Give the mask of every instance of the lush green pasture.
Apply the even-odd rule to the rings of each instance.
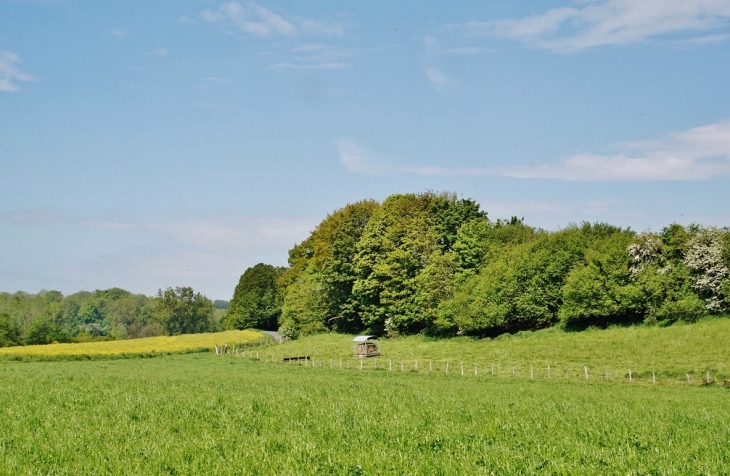
[[[690,374],[691,382],[697,383],[708,370],[711,378],[718,381],[730,378],[730,319],[719,318],[688,325],[675,325],[668,327],[635,326],[576,332],[566,332],[556,328],[480,340],[469,338],[434,339],[418,336],[382,340],[379,366],[387,366],[390,359],[399,371],[401,359],[407,369],[415,369],[415,361],[419,360],[419,371],[427,371],[430,362],[435,371],[445,371],[446,362],[450,362],[450,372],[460,370],[461,362],[465,364],[465,372],[472,372],[475,363],[480,373],[490,372],[493,363],[497,374],[511,376],[513,366],[517,377],[529,377],[531,364],[535,379],[547,378],[547,366],[551,365],[551,377],[564,377],[567,366],[570,378],[583,378],[587,366],[590,379],[604,378],[607,367],[611,382],[628,380],[628,370],[631,369],[633,378],[651,382],[653,371],[660,383],[686,381],[686,373]],[[326,361],[352,358],[352,335],[324,334],[287,342],[274,350],[282,355],[310,355]],[[374,366],[374,359],[368,359],[366,367]]]
[[[367,371],[280,364],[205,353],[142,359],[77,362],[0,362],[0,474],[517,474],[726,474],[730,469],[730,391],[720,387],[616,385],[579,381],[512,379],[409,372]]]

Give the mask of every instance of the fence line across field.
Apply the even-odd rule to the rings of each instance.
[[[350,369],[351,361],[358,361],[357,369],[391,372],[433,373],[441,372],[449,375],[450,365],[455,363],[459,366],[457,375],[467,377],[471,372],[465,372],[465,365],[473,365],[473,376],[482,378],[507,376],[511,378],[552,379],[552,369],[551,364],[539,366],[525,364],[521,367],[517,365],[501,365],[497,362],[487,363],[471,362],[452,359],[431,360],[421,359],[400,359],[399,366],[393,366],[393,359],[388,359],[388,366],[378,365],[378,358],[365,359],[346,358],[344,363],[342,356],[337,360],[316,357],[312,355],[282,355],[271,352],[266,352],[260,347],[268,347],[267,342],[239,344],[230,346],[227,344],[215,345],[214,350],[216,355],[227,355],[270,363],[293,363],[301,366],[337,369]],[[635,369],[628,368],[621,370],[615,366],[603,366],[603,372],[598,371],[599,378],[592,377],[589,365],[567,364],[565,368],[565,379],[577,379],[587,381],[606,381],[634,383],[635,380],[655,384],[683,381],[690,386],[693,382],[692,375],[699,375],[698,380],[704,385],[720,384],[730,388],[730,379],[725,378],[714,380],[708,370],[685,373],[684,379],[667,376],[661,379],[656,370],[636,374]],[[611,377],[610,369],[624,375],[616,379]],[[479,366],[492,370],[483,374],[479,373]],[[428,360],[428,365],[418,365]],[[573,369],[572,376],[569,369]]]

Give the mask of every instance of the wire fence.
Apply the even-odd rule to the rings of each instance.
[[[231,346],[225,345],[215,346],[214,350],[217,355],[253,360],[265,363],[345,370],[422,373],[452,375],[488,378],[508,377],[535,380],[559,380],[625,383],[646,383],[657,385],[680,383],[690,385],[730,387],[730,378],[711,374],[710,370],[688,371],[681,375],[675,372],[629,368],[622,368],[610,365],[601,367],[582,365],[573,363],[555,364],[506,364],[502,362],[471,362],[454,359],[429,360],[425,359],[391,359],[380,357],[363,358],[345,357],[319,357],[307,354],[285,354],[273,352],[269,349],[270,343],[266,341]]]

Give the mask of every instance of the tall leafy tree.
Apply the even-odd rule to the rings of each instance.
[[[226,328],[231,329],[255,328],[267,330],[276,330],[278,326],[278,321],[281,311],[283,296],[277,283],[284,270],[264,263],[260,263],[247,269],[241,277],[235,289],[226,318]]]
[[[213,314],[213,306],[211,300],[199,293],[195,293],[191,287],[177,287],[158,291],[157,298],[156,318],[164,327],[169,335],[173,335],[206,332],[210,330]]]
[[[21,344],[21,339],[20,328],[15,320],[8,313],[0,312],[0,347],[16,346]]]
[[[315,229],[307,239],[293,248],[289,254],[289,267],[278,282],[288,296],[290,293],[301,296],[300,290],[303,283],[311,283],[314,278],[318,284],[318,314],[324,326],[346,332],[358,332],[361,328],[359,301],[353,297],[352,289],[357,276],[353,265],[358,244],[371,217],[380,205],[374,200],[364,200],[346,206],[327,216]],[[294,300],[289,296],[289,308],[293,310]]]
[[[444,288],[436,278],[451,274],[451,258],[441,259],[444,253],[452,253],[462,224],[479,219],[486,220],[486,214],[480,211],[478,205],[470,200],[458,200],[455,194],[426,192],[419,194],[391,195],[373,214],[357,247],[358,251],[354,261],[357,278],[353,286],[353,294],[358,300],[363,324],[372,332],[406,333],[421,332],[430,327],[434,317],[433,309],[439,301],[450,294],[448,286]],[[427,269],[423,277],[418,276]]]

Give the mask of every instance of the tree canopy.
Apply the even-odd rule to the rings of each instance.
[[[568,328],[603,327],[616,324],[690,322],[703,316],[730,312],[730,233],[728,229],[670,224],[659,233],[641,233],[603,223],[584,223],[553,231],[533,228],[517,217],[492,221],[474,200],[458,198],[455,194],[428,192],[417,194],[395,194],[381,202],[361,201],[329,214],[307,238],[289,251],[289,266],[277,282],[283,305],[279,323],[289,336],[331,330],[395,335],[416,333],[487,336],[559,325]]]
[[[260,263],[247,269],[241,277],[235,289],[226,318],[226,329],[238,329],[255,328],[269,330],[277,329],[283,298],[278,286],[277,281],[284,270],[264,263]]]

